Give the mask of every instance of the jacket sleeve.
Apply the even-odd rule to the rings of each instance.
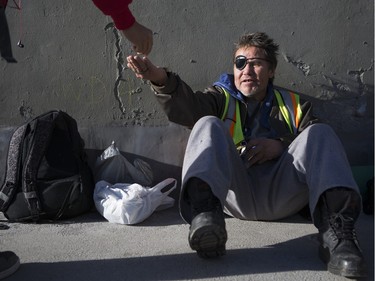
[[[0,0],[0,7],[5,9],[7,5],[8,0]]]
[[[135,23],[135,19],[128,6],[133,0],[92,0],[95,5],[106,15],[112,18],[117,29],[124,30],[129,28]]]
[[[172,122],[191,128],[202,117],[208,115],[213,115],[220,118],[224,110],[225,102],[225,95],[223,94],[213,87],[206,88],[204,91],[194,91],[176,74],[167,71],[168,77],[167,83],[164,86],[152,85],[153,90],[159,103],[160,103],[168,118]]]

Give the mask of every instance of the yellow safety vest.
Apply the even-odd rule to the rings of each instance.
[[[296,134],[302,117],[302,112],[300,104],[300,100],[299,95],[289,91],[280,89],[274,89],[274,93],[278,103],[279,108],[286,123],[289,129],[292,134]],[[231,96],[229,92],[226,89],[222,88],[224,93],[226,97],[225,108],[223,114],[221,118],[224,122],[226,126],[229,130],[233,140],[236,146],[240,145],[244,138],[241,121],[239,106],[240,101]]]

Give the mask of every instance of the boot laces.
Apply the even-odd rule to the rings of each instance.
[[[330,217],[329,222],[330,225],[337,237],[337,238],[342,239],[352,240],[356,240],[356,232],[354,226],[354,219],[349,217],[345,217],[341,214],[335,214]]]

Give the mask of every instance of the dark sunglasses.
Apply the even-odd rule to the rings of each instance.
[[[240,55],[236,57],[234,62],[235,66],[238,70],[243,70],[249,62],[250,63],[255,64],[260,63],[260,61],[265,61],[270,62],[270,60],[263,58],[253,57],[255,58],[248,58],[242,55]]]

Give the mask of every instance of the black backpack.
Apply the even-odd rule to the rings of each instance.
[[[3,184],[0,190],[0,210],[9,221],[30,221],[55,220],[69,218],[85,213],[93,207],[93,193],[94,185],[92,173],[87,163],[83,140],[78,131],[76,121],[65,112],[54,110],[41,115],[17,128],[12,135],[10,140]]]

